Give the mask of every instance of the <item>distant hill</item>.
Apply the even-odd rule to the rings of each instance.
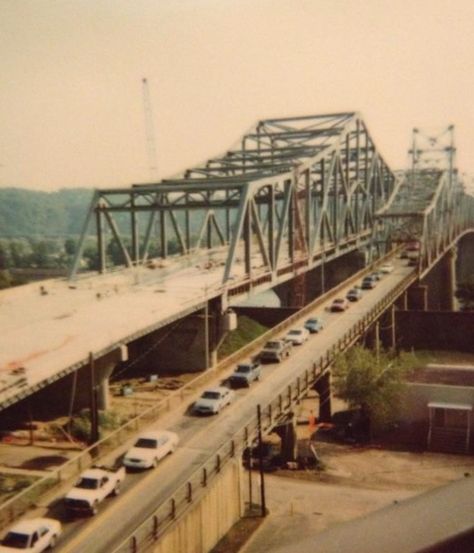
[[[54,192],[45,192],[11,187],[13,188],[0,188],[0,237],[9,238],[32,236],[51,237],[76,235],[80,233],[93,193],[92,189],[79,188],[73,189],[64,189]]]

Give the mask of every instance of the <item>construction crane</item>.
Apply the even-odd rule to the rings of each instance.
[[[158,181],[158,169],[154,128],[152,108],[150,93],[147,79],[143,77],[142,81],[143,97],[144,117],[147,148],[149,172],[151,181]]]

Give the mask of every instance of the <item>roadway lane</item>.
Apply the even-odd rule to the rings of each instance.
[[[139,523],[148,516],[179,487],[187,482],[190,477],[218,448],[221,444],[227,441],[254,416],[258,404],[266,405],[280,393],[285,391],[288,384],[300,370],[308,367],[321,356],[348,330],[413,269],[405,267],[397,259],[395,271],[383,278],[374,290],[366,291],[360,301],[352,304],[345,313],[328,313],[324,306],[313,313],[325,320],[325,328],[321,333],[314,335],[303,346],[295,346],[289,359],[279,364],[269,364],[264,366],[260,383],[253,384],[249,389],[238,390],[234,403],[216,417],[202,418],[191,416],[185,412],[166,427],[179,434],[181,442],[173,456],[164,460],[157,469],[141,474],[128,475],[121,497],[108,499],[101,512],[95,519],[87,519],[71,524],[65,524],[64,535],[57,547],[59,553],[109,553],[123,541]],[[153,427],[163,427],[163,421]]]

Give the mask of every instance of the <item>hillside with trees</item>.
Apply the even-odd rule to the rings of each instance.
[[[64,189],[54,192],[37,191],[19,188],[0,188],[0,238],[34,237],[42,238],[75,236],[80,233],[93,192],[93,190],[84,188],[72,189]]]

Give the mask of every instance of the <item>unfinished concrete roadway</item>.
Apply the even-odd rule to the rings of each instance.
[[[217,250],[210,253],[168,259],[166,267],[154,269],[140,267],[103,275],[80,278],[74,281],[58,280],[45,281],[2,291],[0,296],[0,408],[5,407],[87,363],[90,351],[98,357],[117,347],[185,316],[203,307],[206,301],[222,292],[222,260],[227,253]],[[243,266],[236,265],[236,280],[243,278]]]
[[[174,490],[185,483],[193,472],[218,449],[221,444],[227,441],[253,417],[258,404],[265,405],[285,389],[298,370],[311,364],[322,355],[363,316],[367,313],[400,282],[412,272],[411,268],[403,266],[398,260],[395,271],[383,279],[374,290],[367,291],[359,302],[354,304],[344,313],[328,313],[323,306],[314,313],[325,319],[325,330],[319,334],[313,335],[305,345],[295,348],[291,358],[278,365],[265,365],[261,382],[247,390],[239,390],[232,405],[215,418],[195,418],[182,411],[175,417],[160,421],[160,426],[165,425],[180,435],[181,443],[173,457],[166,460],[155,470],[142,475],[128,475],[123,495],[106,503],[102,513],[95,519],[66,524],[64,535],[57,547],[60,553],[111,553],[138,524],[153,513],[157,506],[171,495]]]

